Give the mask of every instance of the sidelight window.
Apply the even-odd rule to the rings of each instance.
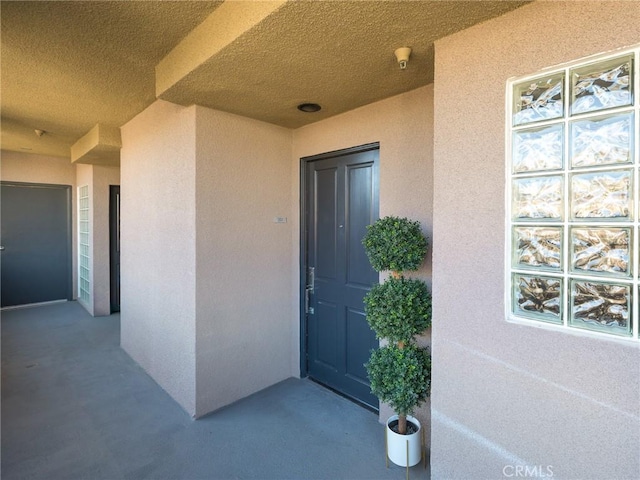
[[[78,219],[79,223],[78,228],[78,266],[79,270],[78,281],[78,299],[88,305],[90,301],[90,261],[89,252],[90,242],[89,209],[89,187],[86,185],[78,188]]]

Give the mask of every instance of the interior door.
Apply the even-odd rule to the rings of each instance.
[[[72,299],[71,272],[71,190],[69,186],[16,183],[2,182],[1,187],[1,303],[3,307]]]
[[[374,408],[378,407],[377,398],[371,394],[364,364],[369,358],[371,349],[377,348],[378,342],[365,319],[363,297],[378,280],[378,273],[372,269],[361,242],[367,226],[378,218],[378,144],[306,159],[305,164],[305,262],[304,288],[305,304],[304,312],[306,337],[306,369],[310,377],[356,400]]]

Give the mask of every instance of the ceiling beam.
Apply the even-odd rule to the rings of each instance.
[[[179,87],[180,82],[232,43],[244,33],[252,29],[270,15],[286,4],[288,0],[268,1],[231,1],[227,0],[199,25],[186,36],[155,68],[156,78],[156,97],[170,101],[172,100],[171,90]]]
[[[121,135],[119,128],[101,124],[97,124],[86,134],[71,146],[71,163],[86,164],[120,166]]]

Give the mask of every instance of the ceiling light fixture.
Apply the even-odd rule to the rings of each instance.
[[[399,64],[401,70],[406,69],[412,50],[410,47],[402,47],[395,50],[395,55]]]
[[[46,132],[44,130],[38,129],[33,130],[38,137],[42,137]]]
[[[306,113],[312,113],[317,112],[321,110],[321,106],[319,104],[313,103],[303,103],[297,106],[298,110],[299,110]]]

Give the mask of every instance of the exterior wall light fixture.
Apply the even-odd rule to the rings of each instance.
[[[412,50],[410,47],[402,47],[395,50],[395,55],[399,64],[401,70],[406,69]]]

